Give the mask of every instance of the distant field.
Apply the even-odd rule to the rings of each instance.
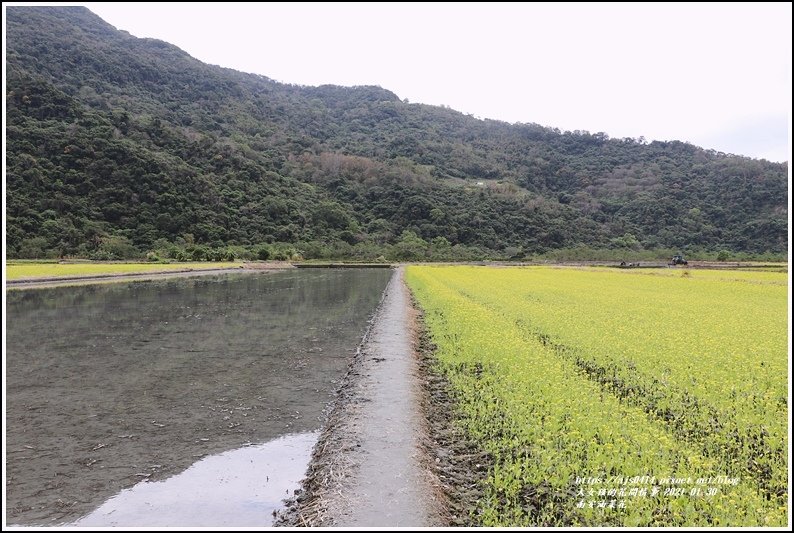
[[[8,262],[6,266],[6,274],[8,280],[57,277],[90,276],[109,274],[128,274],[175,270],[229,268],[239,267],[241,263],[225,262],[179,263],[167,264],[127,263],[81,263],[69,264],[22,262]]]
[[[510,268],[410,266],[405,276],[425,314],[424,319],[436,349],[438,369],[448,380],[458,404],[454,420],[492,459],[476,520],[486,526],[618,525],[623,526],[781,526],[787,523],[788,482],[787,281],[786,273],[661,269],[656,271],[530,267]]]

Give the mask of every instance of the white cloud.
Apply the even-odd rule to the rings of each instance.
[[[485,118],[538,123],[559,128],[603,131],[614,137],[687,140],[713,149],[782,161],[789,158],[788,128],[784,139],[778,126],[773,134],[756,127],[758,134],[744,139],[728,133],[743,123],[788,123],[791,113],[791,4],[519,4],[383,4],[85,4],[110,23],[137,36],[155,37],[174,43],[202,61],[264,75],[280,81],[299,84],[380,85],[413,102],[441,104]]]

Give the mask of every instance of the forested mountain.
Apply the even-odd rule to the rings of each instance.
[[[286,243],[305,257],[512,257],[580,246],[631,250],[670,248],[683,250],[786,251],[787,165],[719,153],[684,143],[609,138],[603,133],[565,132],[536,125],[481,120],[446,108],[402,102],[395,94],[377,87],[296,86],[199,62],[178,48],[158,40],[136,38],[109,25],[83,7],[7,7],[7,253],[9,257],[76,255],[110,258],[174,246],[199,256],[209,248],[236,246],[265,251]]]

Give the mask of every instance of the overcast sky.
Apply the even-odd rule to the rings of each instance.
[[[605,132],[612,137],[641,137],[662,140],[678,139],[716,150],[779,161],[790,159],[792,12],[790,3],[766,4],[587,5],[441,4],[362,5],[358,4],[117,4],[85,3],[93,11],[113,25],[140,37],[154,37],[173,43],[202,61],[298,84],[379,85],[412,102],[442,105],[476,116],[514,122],[532,122],[561,129]]]

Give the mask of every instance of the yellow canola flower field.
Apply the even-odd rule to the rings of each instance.
[[[494,459],[475,520],[489,526],[613,525],[634,526],[781,526],[787,524],[787,282],[785,273],[614,270],[535,267],[513,268],[408,266],[406,279],[424,312],[424,319],[436,351],[438,369],[449,381],[457,402],[456,422]]]
[[[166,271],[199,270],[240,267],[242,263],[223,262],[169,263],[171,264],[152,263],[44,263],[21,262],[6,264],[6,275],[8,280],[64,277],[91,276],[113,274],[133,274]]]

